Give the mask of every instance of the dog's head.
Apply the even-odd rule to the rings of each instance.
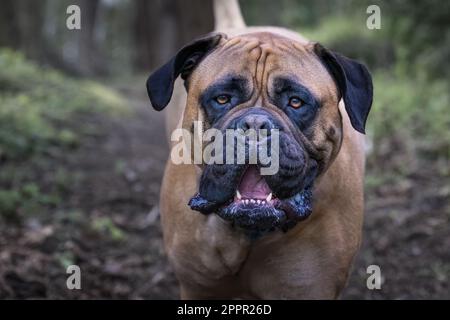
[[[191,131],[194,121],[202,121],[205,128],[214,128],[224,132],[228,129],[245,131],[266,129],[269,133],[256,142],[270,144],[274,142],[271,132],[277,132],[279,139],[277,154],[278,160],[278,170],[274,174],[261,176],[260,169],[270,164],[259,161],[251,165],[231,163],[202,165],[198,194],[189,201],[191,208],[206,214],[215,213],[252,233],[282,228],[287,229],[311,214],[312,189],[314,180],[326,171],[339,151],[342,142],[343,128],[338,105],[342,97],[353,128],[364,134],[365,124],[372,102],[372,82],[369,72],[362,64],[334,53],[315,43],[304,44],[270,33],[252,33],[228,39],[224,34],[215,33],[197,40],[180,50],[177,55],[150,76],[147,82],[147,90],[153,106],[156,110],[161,110],[170,102],[175,80],[180,75],[184,79],[188,96],[183,118],[183,127]],[[237,153],[234,147],[231,152]]]

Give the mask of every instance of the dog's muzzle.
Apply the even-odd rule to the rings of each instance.
[[[249,156],[251,143],[245,139],[244,150],[246,163],[238,163],[210,164],[205,167],[201,175],[199,191],[189,202],[191,209],[207,214],[215,213],[225,220],[229,221],[235,226],[245,231],[250,237],[255,238],[267,232],[279,229],[286,231],[295,225],[299,221],[306,219],[312,213],[312,189],[313,181],[317,173],[317,162],[310,157],[300,141],[296,140],[293,135],[266,110],[261,109],[256,112],[250,111],[242,114],[230,121],[225,128],[220,128],[223,132],[227,129],[240,130],[246,132],[251,129],[256,131],[263,130],[267,131],[262,140],[258,137],[258,143],[265,143],[269,158],[273,162],[273,156],[278,156],[278,170],[272,175],[261,175],[262,170],[272,164],[264,161],[258,156],[255,163],[249,163]],[[234,161],[242,150],[238,150],[239,145],[237,143],[232,150]],[[271,130],[278,130],[279,142],[275,144],[274,137]],[[223,156],[226,160],[226,152],[230,148],[223,148]],[[278,146],[278,150],[273,149],[274,144]]]

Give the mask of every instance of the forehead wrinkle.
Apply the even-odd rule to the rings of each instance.
[[[208,82],[212,78],[197,76],[203,72],[206,73],[211,73],[217,76],[217,77],[227,73],[228,70],[237,70],[242,67],[241,74],[248,76],[247,70],[253,74],[252,67],[250,62],[256,59],[251,59],[251,51],[258,47],[259,43],[258,39],[248,39],[241,37],[235,37],[226,40],[201,62],[194,71],[191,80],[193,82],[204,83],[204,81]],[[230,60],[233,63],[225,63]],[[242,59],[244,56],[246,60]]]
[[[245,44],[244,48],[243,49],[247,51],[251,51],[259,46],[260,46],[260,41],[255,39],[256,40],[252,40]]]
[[[234,46],[240,43],[242,39],[239,37],[234,37],[225,42],[223,46],[222,45],[222,49],[226,50],[226,49]]]
[[[275,48],[282,52],[292,53],[297,50],[296,49],[294,45],[295,45],[295,42],[292,40],[286,41],[286,39],[275,39],[274,42],[274,48]]]
[[[236,54],[248,53],[259,45],[259,41],[256,39],[250,39],[239,37],[234,37],[227,41],[222,47],[217,50],[218,53],[223,54],[231,55]]]
[[[238,61],[237,59],[245,61],[242,71],[245,69],[250,73],[251,77],[249,80],[253,83],[252,93],[258,92],[258,65],[263,52],[262,43],[259,38],[251,35],[245,35],[232,38],[225,43],[220,49],[216,51],[216,56],[219,61],[221,56],[231,60],[232,61]],[[228,68],[230,66],[223,63],[222,64],[221,70]]]
[[[225,54],[237,56],[241,58],[245,58],[246,65],[252,76],[252,81],[254,85],[253,95],[259,95],[264,69],[264,64],[265,58],[270,50],[270,46],[267,46],[267,38],[261,39],[260,35],[254,34],[244,35],[231,39],[235,39],[239,38],[239,41],[233,41],[232,45],[226,46],[227,51],[219,52],[217,53],[221,54],[227,53]]]
[[[272,48],[270,43],[264,42],[259,45],[260,50],[259,55],[257,59],[254,80],[256,91],[256,95],[255,100],[260,101],[263,97],[263,91],[265,86],[266,80],[266,72],[267,62],[269,57],[273,52]]]

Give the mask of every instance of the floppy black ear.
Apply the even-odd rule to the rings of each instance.
[[[153,108],[159,111],[165,108],[170,101],[174,87],[174,82],[181,73],[182,78],[186,79],[190,73],[205,55],[216,46],[224,35],[220,33],[211,33],[204,37],[194,41],[184,47],[170,60],[165,64],[150,75],[146,83],[148,95],[152,104]]]
[[[372,104],[373,94],[373,88],[371,75],[365,66],[358,62],[328,50],[318,43],[314,45],[314,50],[333,77],[344,100],[346,109],[353,127],[358,131],[365,134],[365,124]]]

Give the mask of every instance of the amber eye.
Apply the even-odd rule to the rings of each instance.
[[[303,101],[298,97],[294,96],[289,99],[289,106],[296,109],[300,108],[303,104]]]
[[[230,102],[230,97],[227,95],[220,95],[215,98],[216,102],[217,102],[222,105],[227,103]]]

